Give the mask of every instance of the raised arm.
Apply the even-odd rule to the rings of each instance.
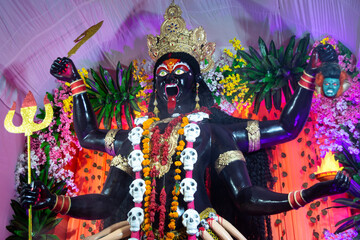
[[[90,149],[97,150],[109,153],[111,155],[115,155],[119,153],[119,148],[127,139],[128,131],[122,130],[117,131],[113,130],[108,131],[106,130],[100,130],[98,127],[96,118],[91,104],[86,93],[86,87],[83,81],[80,77],[74,64],[70,58],[57,58],[53,63],[51,67],[50,72],[53,76],[62,81],[70,82],[73,95],[73,104],[74,108],[73,119],[76,134],[82,147]],[[116,138],[116,143],[113,142]],[[113,146],[116,144],[117,147]]]
[[[233,137],[237,143],[240,150],[244,152],[251,152],[263,148],[269,147],[274,145],[292,140],[298,136],[306,122],[309,114],[312,100],[313,92],[315,89],[315,76],[322,61],[332,61],[334,57],[335,52],[333,49],[326,48],[322,45],[314,49],[309,62],[299,82],[299,86],[295,91],[291,99],[285,106],[280,116],[279,120],[265,121],[249,121],[246,123],[234,124],[227,127],[232,133]]]

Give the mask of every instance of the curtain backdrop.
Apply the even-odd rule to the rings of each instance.
[[[52,62],[57,56],[66,56],[68,51],[75,45],[74,40],[89,27],[103,20],[104,24],[97,34],[84,44],[72,58],[78,67],[95,68],[100,64],[106,67],[114,68],[119,60],[127,66],[132,59],[147,59],[146,34],[158,34],[165,10],[171,1],[167,0],[109,0],[105,1],[85,0],[26,0],[2,0],[0,4],[0,132],[1,165],[0,176],[1,187],[0,208],[2,213],[0,219],[0,238],[4,239],[8,234],[5,228],[11,218],[10,199],[14,193],[14,170],[17,156],[23,147],[23,136],[6,133],[2,123],[14,100],[18,102],[17,112],[26,93],[32,90],[39,107],[43,106],[42,100],[46,92],[52,90],[56,85],[54,78],[50,76],[49,69]],[[224,48],[232,48],[228,40],[236,37],[242,41],[243,47],[256,46],[258,37],[262,37],[267,44],[273,39],[277,46],[286,44],[291,35],[302,36],[307,32],[311,33],[312,41],[320,39],[323,35],[328,34],[341,41],[359,58],[360,52],[360,2],[356,0],[299,0],[295,1],[277,0],[175,0],[183,12],[183,17],[190,29],[202,25],[207,33],[208,40],[217,43],[216,59]],[[14,118],[17,124],[21,124],[21,118],[18,113]],[[286,164],[293,164],[289,155],[287,160],[281,160]],[[298,177],[299,173],[289,174],[289,179]]]

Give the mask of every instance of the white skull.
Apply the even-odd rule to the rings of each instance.
[[[130,131],[128,135],[128,139],[132,142],[132,145],[136,145],[140,144],[141,139],[142,137],[143,129],[140,127],[136,127],[134,128]]]
[[[182,180],[180,184],[180,191],[184,196],[184,201],[187,202],[192,202],[194,199],[194,195],[197,190],[197,183],[194,179],[190,178],[186,178]]]
[[[144,117],[135,118],[134,122],[136,126],[142,125],[147,119],[148,121],[148,116],[144,116]]]
[[[201,226],[205,228],[205,230],[208,230],[210,226],[209,225],[206,219],[202,219],[200,222]]]
[[[144,213],[143,209],[138,207],[134,207],[128,212],[127,217],[128,215],[127,221],[129,222],[130,226],[130,231],[135,232],[139,231],[140,230],[140,226],[142,223],[144,219]]]
[[[209,114],[202,112],[196,112],[198,113],[193,113],[188,115],[187,118],[188,118],[190,122],[199,122],[206,118],[209,118]]]
[[[200,135],[200,129],[198,125],[194,123],[190,123],[184,127],[184,134],[186,141],[191,142],[195,142],[197,137]]]
[[[142,165],[141,165],[143,160],[144,160],[143,154],[141,150],[134,150],[129,154],[128,159],[129,164],[132,168],[134,173],[142,170]]]
[[[185,148],[182,152],[180,158],[181,162],[184,164],[184,168],[186,171],[190,171],[193,170],[193,166],[196,162],[198,157],[197,151],[195,149],[191,148]]]
[[[136,203],[140,203],[143,201],[143,197],[145,190],[145,181],[142,179],[135,179],[130,185],[130,191],[129,191],[131,196],[133,197],[133,201]]]
[[[212,212],[210,214],[209,212],[209,216],[208,214],[209,218],[215,219],[213,220],[218,221],[218,215],[216,213]]]
[[[198,230],[197,227],[200,222],[200,217],[197,211],[193,209],[189,209],[185,211],[182,218],[183,218],[182,223],[187,229],[187,231],[186,229],[187,234],[192,235],[196,234]]]

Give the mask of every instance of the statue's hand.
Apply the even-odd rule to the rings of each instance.
[[[318,69],[321,65],[321,61],[319,57],[319,49],[323,47],[323,45],[321,44],[314,49],[313,48],[312,54],[310,57],[309,63],[308,64],[305,69],[305,72],[313,76],[317,75]]]
[[[330,181],[328,181],[329,183],[329,187],[328,185],[330,195],[338,194],[346,192],[349,189],[350,185],[351,179],[347,173],[345,172],[341,172],[339,171],[336,176],[334,180]]]
[[[319,55],[319,57],[322,63],[327,62],[333,62],[337,63],[338,61],[338,55],[333,47],[329,44],[324,44],[326,45],[320,45],[317,47]]]
[[[314,76],[318,73],[319,69],[320,66],[325,62],[336,62],[338,61],[338,57],[336,52],[333,47],[329,44],[320,44],[315,49],[314,48],[308,64],[305,70],[305,72],[313,76]]]
[[[40,181],[36,181],[29,184],[25,184],[22,186],[22,190],[20,194],[20,198],[21,204],[24,208],[29,208],[30,205],[32,205],[34,210],[39,210],[48,208],[52,209],[55,204],[56,199],[55,195],[51,194],[47,187],[41,182]]]
[[[76,81],[74,80],[80,79],[80,77],[76,68],[74,64],[71,59],[65,57],[63,58],[57,58],[53,63],[51,66],[50,73],[56,78],[62,81],[69,82]]]
[[[334,180],[327,181],[318,183],[311,187],[303,191],[303,196],[306,201],[309,202],[319,198],[346,192],[349,189],[350,185],[351,179],[347,173],[339,171],[336,176]]]

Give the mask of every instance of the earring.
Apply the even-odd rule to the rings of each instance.
[[[159,110],[157,107],[158,105],[156,98],[157,92],[157,90],[155,90],[155,94],[154,105],[154,110],[153,111],[157,119],[158,117],[158,115],[160,111]]]
[[[200,101],[198,94],[199,83],[196,83],[196,94],[195,101],[196,103],[195,108],[196,110],[200,110],[199,100]]]

